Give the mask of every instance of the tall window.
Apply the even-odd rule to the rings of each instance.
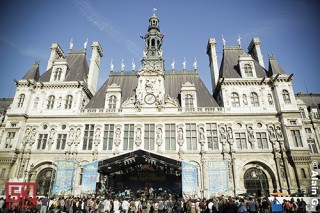
[[[57,68],[55,72],[54,73],[54,81],[59,81],[61,77],[62,69],[61,68]]]
[[[319,153],[315,142],[314,140],[310,140],[306,141],[308,142],[309,150],[310,148],[310,153]]]
[[[57,138],[56,149],[59,150],[63,150],[65,149],[67,134],[58,134]]]
[[[238,132],[240,133],[235,133],[237,148],[238,149],[247,149],[246,133],[244,132]]]
[[[253,73],[252,68],[249,64],[245,64],[244,67],[245,76],[248,77],[253,77]]]
[[[306,118],[306,116],[305,112],[303,108],[298,109],[300,110],[301,119],[302,118]]]
[[[187,123],[186,126],[186,136],[187,150],[197,150],[197,141],[196,128],[196,124],[194,123]]]
[[[83,142],[83,150],[92,150],[93,144],[94,128],[94,124],[86,124],[85,127]]]
[[[20,94],[18,98],[18,108],[21,108],[23,105],[25,99],[25,95],[24,94]]]
[[[6,139],[5,148],[11,148],[12,146],[12,141],[14,140],[15,136],[15,132],[8,132],[7,135]]]
[[[153,124],[145,124],[144,127],[145,127],[144,134],[144,148],[147,150],[154,150],[155,148],[155,125]]]
[[[240,105],[239,95],[237,93],[233,92],[231,95],[231,103],[233,107],[239,107]]]
[[[250,94],[251,105],[254,106],[259,106],[259,101],[257,93],[253,92]]]
[[[117,101],[116,96],[113,95],[109,97],[109,103],[108,108],[111,109],[115,109],[116,107],[116,103]]]
[[[257,132],[256,135],[257,140],[258,148],[262,149],[266,149],[270,148],[268,146],[267,136],[266,132]]]
[[[176,148],[176,128],[175,124],[165,124],[165,150],[175,150]]]
[[[283,90],[282,93],[283,99],[285,104],[290,104],[291,102],[290,98],[289,93],[287,90]]]
[[[218,150],[219,148],[218,137],[217,128],[217,124],[215,123],[207,123],[206,126],[207,135],[208,145],[208,149],[213,150]]]
[[[104,134],[103,139],[103,150],[112,150],[113,146],[114,132],[114,124],[105,124]]]
[[[302,147],[303,145],[302,146],[302,141],[301,137],[300,132],[299,130],[291,130],[291,133],[294,144],[296,147]]]
[[[193,108],[194,106],[193,100],[193,96],[189,94],[186,94],[185,99],[185,107],[188,108]]]
[[[37,149],[42,149],[42,150],[46,149],[46,146],[48,138],[48,134],[39,134],[37,146]]]
[[[55,96],[51,95],[52,96],[49,96],[47,105],[47,109],[53,109],[55,100]]]
[[[134,140],[134,124],[125,124],[124,133],[123,150],[133,150]]]
[[[73,97],[72,95],[67,95],[65,105],[65,109],[71,109],[72,105]]]

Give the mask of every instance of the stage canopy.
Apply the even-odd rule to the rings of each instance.
[[[140,170],[144,169],[151,170],[160,170],[171,174],[176,173],[181,173],[182,161],[174,159],[164,156],[160,154],[141,149],[129,152],[105,159],[100,160],[98,164],[98,173],[105,175],[109,175],[115,173],[120,173],[124,174],[136,170]]]

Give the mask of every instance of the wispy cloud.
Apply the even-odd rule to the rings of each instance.
[[[34,58],[34,59],[38,59],[45,60],[47,59],[47,55],[40,52],[36,50],[35,49],[34,47],[23,45],[21,45],[7,38],[0,36],[0,41],[1,41],[11,47],[18,51],[22,56],[26,56]]]
[[[112,25],[109,21],[99,15],[95,8],[94,9],[90,3],[83,0],[74,0],[75,4],[77,4],[80,12],[83,17],[89,22],[101,31],[105,33],[114,40],[122,45],[132,54],[136,57],[138,58],[142,55],[137,54],[142,51],[141,50],[136,44],[136,43],[131,40],[127,38]]]

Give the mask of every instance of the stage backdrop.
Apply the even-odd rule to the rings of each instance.
[[[83,194],[95,194],[96,190],[96,186],[98,171],[97,173],[98,167],[98,161],[94,161],[96,162],[89,163],[85,165],[84,164],[83,171],[82,183],[81,192]]]
[[[193,197],[196,195],[198,196],[199,187],[198,184],[198,166],[194,164],[187,162],[182,161],[182,192],[184,197]]]
[[[51,194],[53,195],[57,195],[61,196],[66,195],[71,195],[72,193],[72,183],[74,171],[75,162],[71,160],[60,160],[56,162],[57,166],[57,170],[53,189]]]

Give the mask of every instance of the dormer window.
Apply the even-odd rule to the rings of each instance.
[[[283,90],[282,93],[283,99],[285,104],[291,104],[290,96],[288,91],[287,90]]]
[[[21,94],[18,98],[18,108],[21,108],[23,105],[25,99],[25,95],[23,94]]]
[[[240,105],[239,95],[237,93],[233,92],[231,95],[231,103],[233,107],[239,107]]]
[[[188,108],[194,108],[193,97],[192,95],[188,94],[185,96],[185,107]]]
[[[250,94],[251,105],[254,106],[259,106],[259,101],[257,93],[253,92]]]
[[[244,78],[255,78],[256,76],[256,72],[254,62],[254,60],[250,54],[244,53],[243,54],[239,56],[239,63],[240,73],[243,79]]]
[[[245,76],[248,77],[253,77],[253,73],[252,68],[250,64],[245,64],[244,67]]]
[[[116,107],[117,100],[116,96],[113,95],[109,97],[109,101],[108,108],[111,109],[115,109]]]
[[[53,109],[55,98],[56,97],[52,95],[50,96],[49,96],[47,105],[47,109]]]
[[[62,72],[62,69],[61,68],[57,68],[54,73],[54,81],[60,81]]]

